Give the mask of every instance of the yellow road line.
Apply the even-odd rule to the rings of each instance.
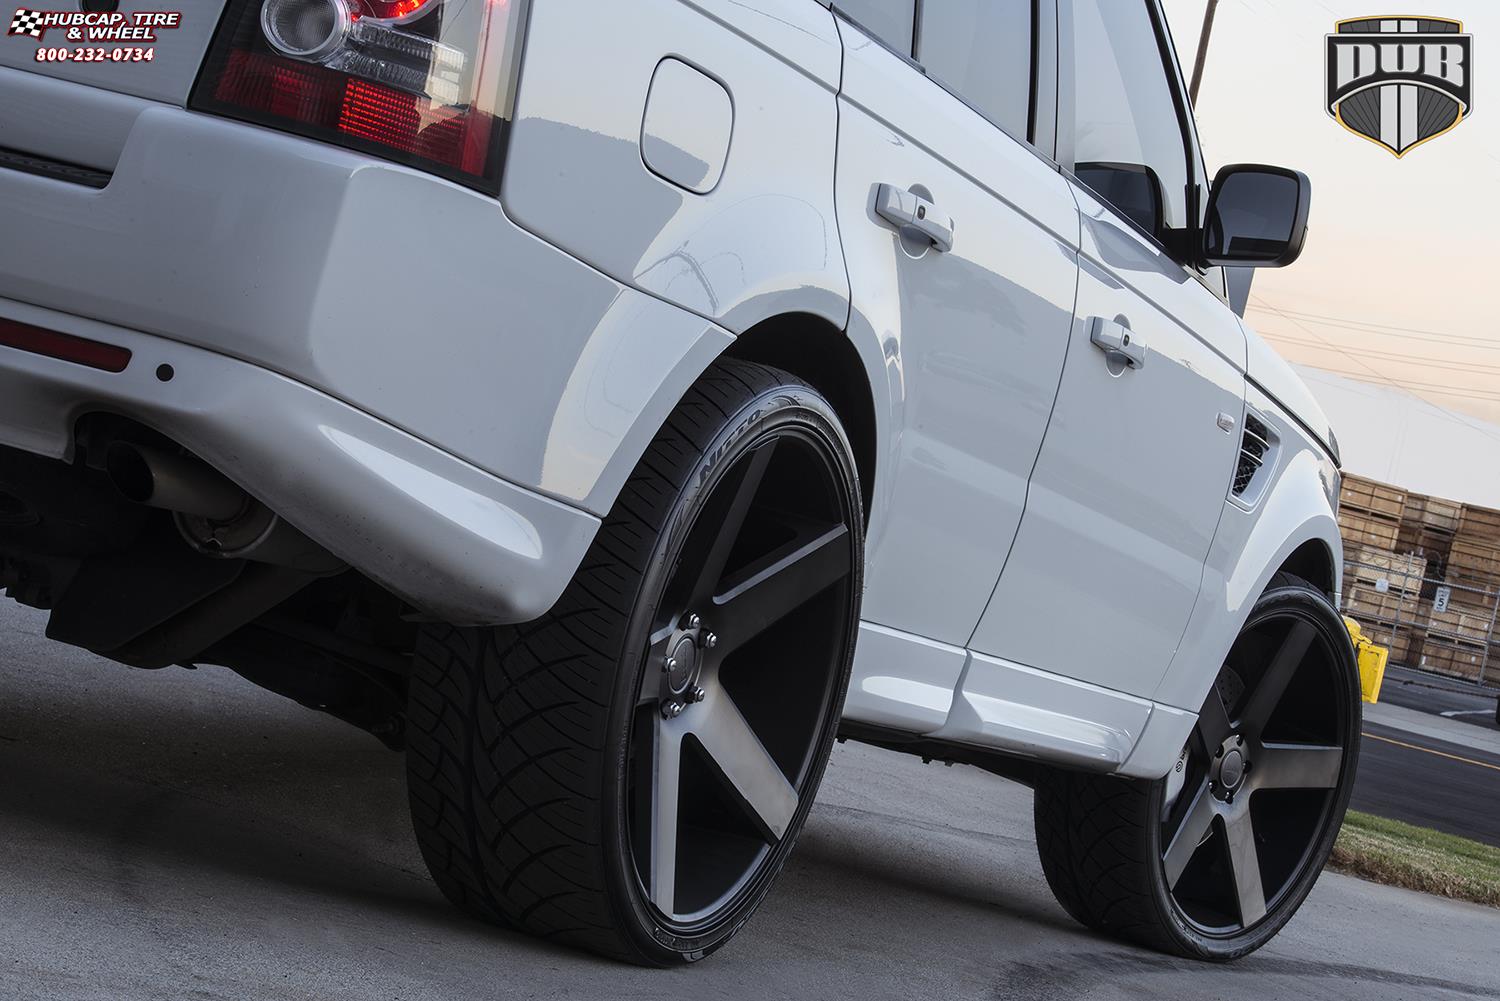
[[[1369,733],[1364,731],[1363,736],[1390,744],[1419,751],[1452,760],[1500,772],[1500,765],[1493,764],[1459,756]]]

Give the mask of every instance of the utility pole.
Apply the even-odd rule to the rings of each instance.
[[[1208,49],[1216,12],[1220,0],[1208,0],[1193,73],[1190,84],[1189,93],[1191,103],[1196,107]]]

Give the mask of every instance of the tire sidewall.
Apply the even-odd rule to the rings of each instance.
[[[814,800],[835,738],[852,665],[863,570],[863,515],[858,476],[848,439],[831,405],[815,391],[782,372],[783,385],[756,394],[734,412],[704,452],[674,502],[670,516],[657,541],[634,604],[611,703],[604,774],[604,860],[620,922],[647,961],[663,965],[702,959],[727,942],[751,917],[785,863]],[[794,429],[818,441],[834,464],[850,529],[854,572],[850,582],[848,623],[813,758],[788,833],[727,913],[701,932],[686,938],[663,926],[637,880],[628,831],[627,770],[636,695],[641,683],[651,626],[681,551],[710,496],[741,457],[772,433]]]
[[[1312,890],[1330,856],[1352,794],[1358,762],[1362,724],[1361,690],[1355,654],[1341,615],[1327,596],[1308,583],[1282,576],[1275,580],[1255,605],[1240,634],[1268,619],[1295,609],[1313,623],[1334,653],[1334,666],[1345,701],[1345,719],[1340,722],[1346,745],[1339,779],[1329,811],[1296,877],[1261,923],[1228,937],[1207,934],[1188,921],[1172,898],[1161,863],[1151,865],[1152,895],[1164,927],[1168,928],[1187,952],[1204,959],[1228,962],[1255,951],[1272,939],[1293,917]],[[1148,857],[1156,861],[1163,857],[1161,822],[1167,783],[1165,778],[1152,783],[1147,802]]]

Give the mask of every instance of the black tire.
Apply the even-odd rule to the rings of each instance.
[[[410,686],[409,793],[416,834],[429,869],[445,896],[473,915],[629,962],[666,966],[700,959],[722,946],[752,915],[786,860],[814,798],[830,751],[846,689],[857,628],[863,554],[860,490],[851,448],[832,407],[813,389],[779,369],[722,359],[705,374],[669,418],[622,492],[568,589],[547,616],[525,626],[488,629],[424,628]],[[701,617],[677,606],[708,595]]]
[[[1059,771],[1047,773],[1036,786],[1034,809],[1038,850],[1046,877],[1063,909],[1088,928],[1171,954],[1210,961],[1233,961],[1263,946],[1290,920],[1313,887],[1332,850],[1354,784],[1361,725],[1360,685],[1354,655],[1343,621],[1326,595],[1304,581],[1281,573],[1259,599],[1207,699],[1197,727],[1174,773],[1154,782]]]

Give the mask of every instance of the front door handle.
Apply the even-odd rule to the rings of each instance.
[[[1145,365],[1147,352],[1145,343],[1132,331],[1121,322],[1093,316],[1090,321],[1090,340],[1112,361],[1122,363],[1132,369],[1142,369]]]
[[[875,209],[878,215],[894,226],[904,235],[908,233],[926,241],[941,254],[951,251],[954,244],[955,220],[939,211],[931,201],[912,192],[889,184],[880,184],[877,192]]]

